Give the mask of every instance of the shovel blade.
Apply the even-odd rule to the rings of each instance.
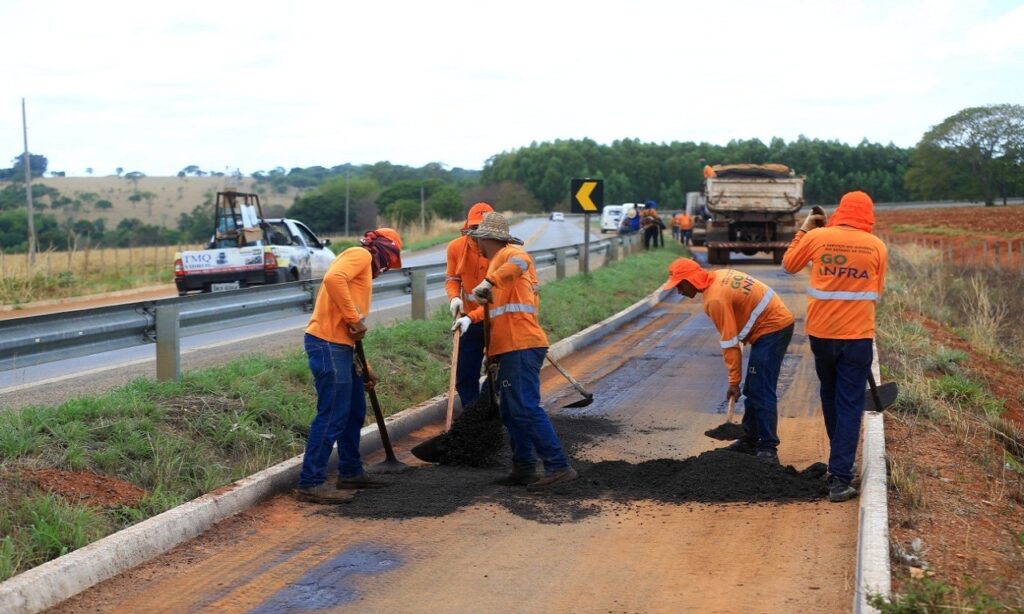
[[[440,462],[444,450],[440,444],[441,436],[436,436],[413,447],[410,451],[413,456],[422,461],[430,463],[436,463]]]
[[[865,411],[884,411],[892,406],[895,402],[898,396],[898,386],[896,382],[887,382],[876,387],[877,392],[881,406],[876,406],[875,400],[871,390],[869,388],[865,393]]]
[[[585,397],[577,401],[566,405],[562,408],[579,408],[588,406],[593,403],[593,395]]]

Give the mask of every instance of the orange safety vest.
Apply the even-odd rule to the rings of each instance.
[[[684,213],[678,216],[678,224],[681,230],[692,230],[693,226],[693,222],[691,217]]]
[[[457,296],[463,299],[463,312],[468,313],[477,308],[477,304],[473,299],[472,291],[486,276],[488,268],[488,261],[479,250],[476,240],[470,237],[463,235],[450,242],[447,247],[447,264],[445,288],[449,301]]]
[[[487,355],[491,357],[514,351],[535,348],[546,348],[549,344],[545,333],[539,324],[539,284],[532,258],[521,248],[509,244],[498,252],[490,263],[486,278],[492,285],[493,301],[488,305],[491,325]],[[473,322],[483,321],[483,307],[479,307],[469,314]]]
[[[741,381],[742,353],[740,343],[752,344],[762,336],[781,330],[794,322],[794,317],[778,295],[767,285],[740,271],[729,269],[721,269],[709,272],[710,284],[703,292],[702,297],[705,312],[712,321],[720,334],[720,345],[728,372],[730,384],[737,384]]]
[[[372,282],[371,253],[363,247],[351,247],[344,251],[334,259],[323,279],[311,317],[305,332],[323,340],[338,344],[354,346],[355,342],[348,329],[348,325],[357,323],[369,313],[372,295]]]
[[[809,294],[806,322],[807,335],[829,339],[856,339],[875,338],[875,307],[882,294],[887,265],[887,249],[882,241],[870,233],[842,225],[812,229],[808,232],[798,232],[784,255],[783,268],[793,275],[811,263]]]

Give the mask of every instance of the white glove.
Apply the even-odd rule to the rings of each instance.
[[[469,316],[463,316],[456,319],[451,329],[453,331],[460,329],[461,334],[465,334],[469,327],[472,322]]]
[[[463,310],[464,305],[462,300],[458,297],[453,297],[450,302],[450,311],[453,318],[458,316]]]
[[[827,217],[822,208],[815,206],[805,219],[800,230],[807,232],[812,229],[825,226],[827,222]]]
[[[492,294],[491,290],[493,286],[490,282],[485,279],[478,286],[473,289],[473,293],[474,297],[479,304],[486,304],[491,302],[492,298]]]

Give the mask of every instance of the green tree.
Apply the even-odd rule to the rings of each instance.
[[[1000,104],[962,109],[925,133],[912,157],[911,167],[906,176],[907,186],[917,194],[932,195],[951,192],[956,196],[976,197],[983,200],[987,206],[994,205],[997,195],[1006,198],[1008,185],[1017,185],[1024,170],[1024,105]]]
[[[289,216],[304,222],[319,235],[343,231],[345,227],[345,213],[346,181],[344,177],[335,177],[302,195],[289,209]],[[350,179],[349,186],[350,212],[350,233],[361,233],[376,226],[377,208],[375,202],[380,189],[376,181],[366,178]]]

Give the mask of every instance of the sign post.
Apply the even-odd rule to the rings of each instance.
[[[580,261],[581,270],[584,275],[590,275],[590,218],[591,214],[599,212],[603,205],[603,180],[595,179],[571,179],[571,213],[582,213],[584,217],[584,252],[581,256]]]

